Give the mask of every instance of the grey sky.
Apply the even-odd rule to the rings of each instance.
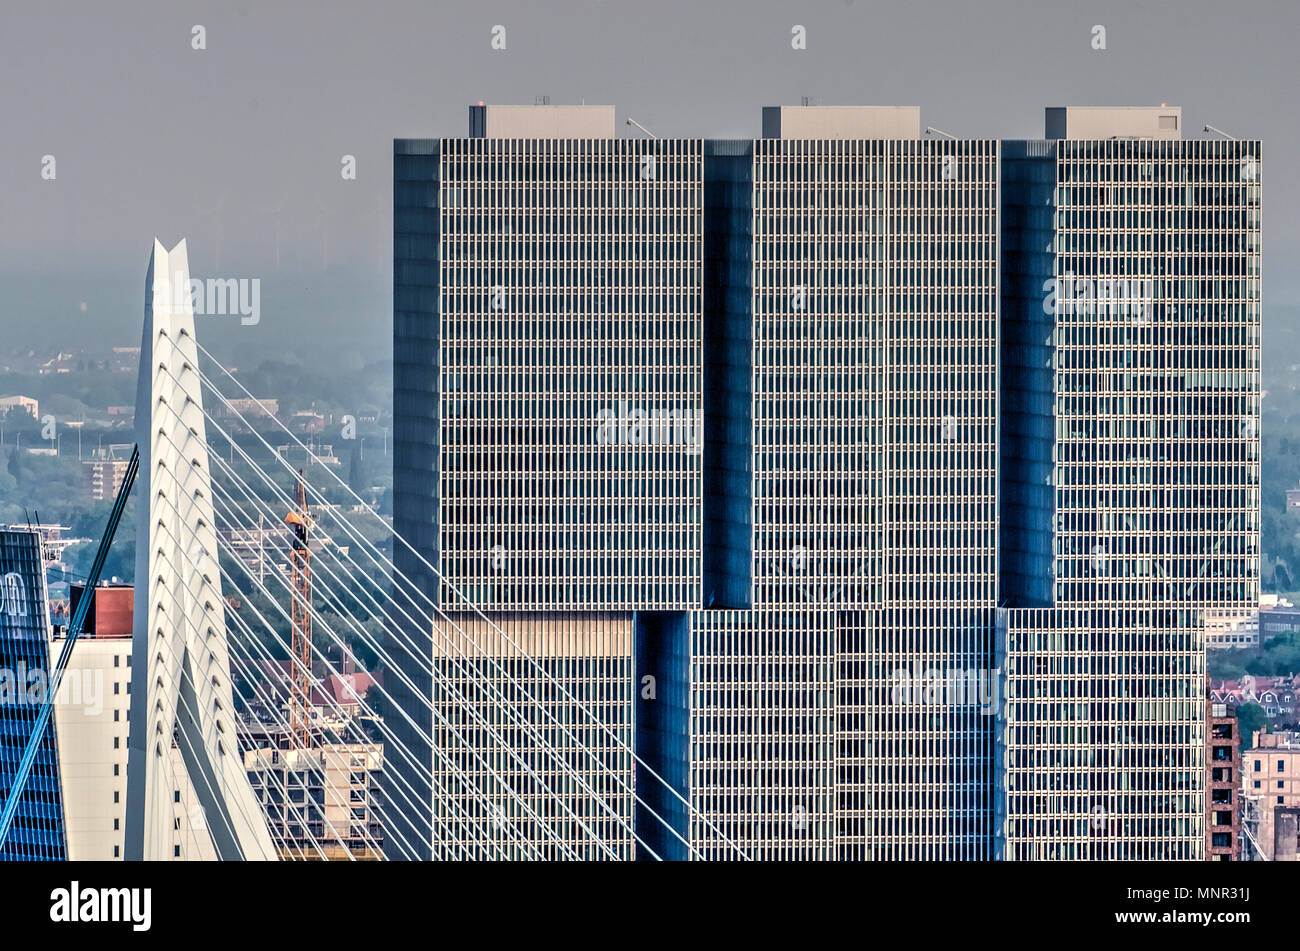
[[[137,336],[143,275],[151,239],[187,236],[195,275],[263,278],[263,326],[242,331],[276,340],[279,331],[321,324],[376,355],[387,352],[391,314],[391,139],[464,134],[470,102],[582,101],[610,103],[661,135],[754,136],[763,104],[796,103],[805,94],[824,104],[917,104],[924,122],[960,136],[1037,137],[1045,104],[1178,104],[1193,135],[1207,122],[1240,137],[1264,138],[1265,226],[1264,309],[1300,298],[1300,279],[1293,274],[1300,195],[1294,168],[1298,142],[1296,54],[1300,4],[1257,0],[1156,2],[958,2],[595,0],[568,2],[247,2],[25,3],[7,8],[0,40],[0,300],[0,324],[9,342],[90,319],[116,340]],[[493,24],[507,27],[507,51],[489,48]],[[790,28],[807,27],[808,50],[791,50]],[[358,180],[341,179],[340,158],[356,155]],[[191,50],[193,24],[206,26],[207,50]],[[41,180],[41,157],[55,155],[57,179]],[[1092,25],[1106,27],[1107,50],[1091,49]],[[275,267],[278,208],[280,266]]]

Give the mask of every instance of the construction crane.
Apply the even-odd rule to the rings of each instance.
[[[293,597],[291,614],[292,626],[290,686],[290,740],[303,748],[310,748],[311,734],[310,710],[311,632],[311,556],[309,534],[311,519],[306,500],[304,475],[300,469],[296,485],[296,507],[286,515],[285,522],[292,526],[293,536],[290,560]]]

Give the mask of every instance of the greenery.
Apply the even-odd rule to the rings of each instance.
[[[1241,740],[1241,749],[1243,753],[1252,748],[1254,733],[1264,727],[1268,720],[1263,708],[1258,703],[1247,703],[1237,707],[1238,732]]]
[[[1210,673],[1214,678],[1239,679],[1247,674],[1258,676],[1281,676],[1300,672],[1300,632],[1287,632],[1267,640],[1260,647],[1211,651],[1207,653],[1207,665]]]

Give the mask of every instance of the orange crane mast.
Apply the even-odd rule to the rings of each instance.
[[[290,556],[293,595],[291,616],[292,624],[290,695],[290,738],[292,743],[303,748],[309,748],[311,744],[310,704],[311,638],[311,616],[312,588],[309,535],[311,520],[307,505],[303,473],[300,469],[296,487],[297,507],[286,515],[285,522],[292,526],[293,540]]]

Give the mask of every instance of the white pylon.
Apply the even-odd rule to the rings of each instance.
[[[164,860],[173,858],[174,820],[171,751],[174,730],[182,758],[218,858],[264,860],[277,858],[263,813],[249,783],[236,737],[224,608],[221,592],[205,424],[198,368],[187,253],[184,239],[168,252],[156,239],[146,279],[146,298],[135,419],[140,465],[136,485],[136,558],[125,848],[125,859]]]

